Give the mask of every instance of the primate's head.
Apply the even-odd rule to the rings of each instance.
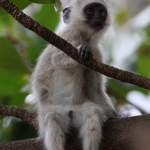
[[[90,28],[93,30],[99,31],[103,29],[105,25],[106,26],[109,26],[111,23],[111,17],[109,7],[105,0],[72,0],[68,5],[68,6],[63,9],[63,19],[66,24],[72,23],[76,23],[76,25],[78,24],[79,26],[84,23],[85,24]]]

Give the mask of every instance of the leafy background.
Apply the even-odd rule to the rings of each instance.
[[[4,104],[10,106],[15,105],[26,109],[33,113],[37,112],[32,104],[32,95],[29,94],[29,89],[28,82],[33,69],[36,63],[37,58],[41,52],[45,47],[47,43],[41,38],[32,32],[24,28],[1,8],[0,9],[0,104]],[[104,50],[106,61],[109,64],[123,69],[137,73],[150,78],[150,19],[144,24],[145,20],[140,15],[149,10],[147,3],[143,1],[142,5],[135,6],[137,10],[133,11],[129,6],[132,5],[125,2],[120,5],[118,0],[117,5],[112,3],[114,9],[115,21],[115,35],[112,30],[111,37],[104,42]],[[113,79],[108,79],[108,92],[116,106],[117,111],[120,116],[126,117],[148,113],[150,113],[150,93],[149,91],[130,84],[122,83]],[[54,32],[59,22],[59,13],[54,10],[53,2],[58,9],[60,9],[60,5],[59,1],[49,0],[10,0],[27,14]],[[15,140],[19,140],[27,138],[36,137],[37,133],[26,123],[17,118],[0,115],[0,142],[6,142]],[[137,23],[138,17],[140,21]],[[140,25],[141,22],[145,25]]]

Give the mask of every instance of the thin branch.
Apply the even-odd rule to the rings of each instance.
[[[104,124],[103,131],[103,138],[102,143],[100,147],[100,150],[136,150],[149,149],[150,144],[150,115],[142,115],[144,116],[139,116],[127,118],[120,118],[109,120]],[[43,146],[42,141],[35,139],[30,139],[26,140],[18,141],[7,143],[1,143],[0,146],[0,150],[44,150]],[[78,130],[72,129],[66,137],[66,143],[65,150],[82,150],[81,140],[79,138]]]
[[[97,60],[92,59],[88,61],[81,61],[79,57],[78,58],[77,50],[70,44],[45,27],[44,27],[37,22],[32,19],[21,11],[12,3],[8,0],[0,0],[0,6],[6,10],[8,12],[21,24],[25,27],[31,30],[37,34],[48,42],[60,49],[62,50],[69,56],[81,64],[93,70],[101,73],[109,77],[125,82],[129,83],[134,84],[143,88],[149,89],[150,91],[150,79],[133,73],[121,70],[111,66],[109,66],[100,62],[95,61]]]
[[[26,110],[23,109],[19,107],[14,106],[10,106],[0,105],[0,114],[9,116],[13,116],[21,119],[28,123],[36,129],[37,129],[37,125],[36,116]]]

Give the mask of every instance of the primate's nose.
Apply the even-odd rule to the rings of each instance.
[[[98,11],[95,11],[95,15],[94,16],[96,20],[99,20],[100,18],[99,19],[100,15]]]

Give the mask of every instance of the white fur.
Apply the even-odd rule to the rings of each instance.
[[[109,117],[113,117],[114,109],[113,105],[111,101],[105,92],[105,80],[102,75],[83,66],[78,63],[61,51],[51,45],[48,45],[39,58],[32,77],[32,91],[36,98],[38,110],[39,130],[40,137],[44,140],[45,146],[47,150],[64,150],[65,139],[65,135],[69,130],[70,125],[72,125],[79,128],[80,132],[80,136],[83,142],[83,150],[98,150],[101,141],[102,135],[102,125]],[[73,45],[74,47],[78,48],[80,45],[87,44],[93,49],[93,54],[95,59],[99,61],[103,61],[101,53],[99,49],[98,44],[103,38],[104,35],[108,29],[111,25],[111,17],[108,16],[105,26],[101,31],[97,33],[88,27],[83,20],[82,14],[82,10],[85,5],[89,3],[94,2],[102,3],[109,10],[108,4],[103,0],[73,0],[68,4],[71,8],[70,20],[68,24],[58,35],[63,38]],[[71,109],[73,113],[73,118],[69,117],[69,112]]]

